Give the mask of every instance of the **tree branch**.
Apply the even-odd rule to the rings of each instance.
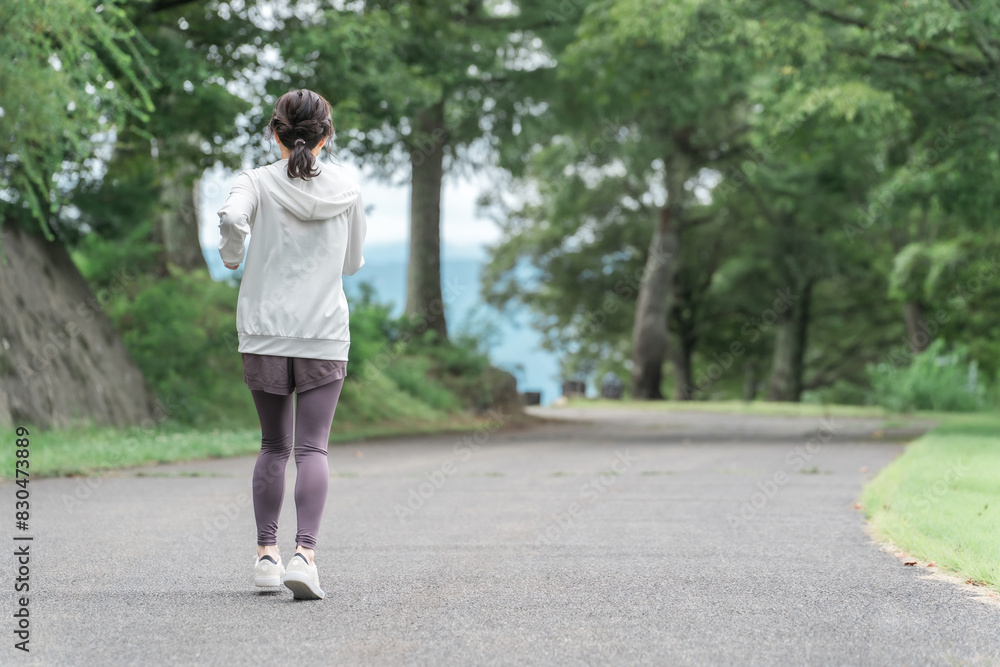
[[[149,12],[152,13],[169,10],[178,7],[189,4],[194,4],[196,0],[157,0],[151,4],[149,8]]]
[[[870,27],[869,23],[844,15],[818,7],[809,0],[799,0],[803,5],[822,16],[843,23],[866,29]]]
[[[987,57],[987,63],[974,61],[946,48],[922,42],[916,38],[910,37],[902,40],[901,42],[919,50],[926,50],[943,58],[946,63],[960,73],[972,75],[981,75],[988,74],[990,70],[989,64],[995,64],[995,61],[988,52],[983,52]],[[871,31],[872,26],[870,23],[818,7],[810,0],[799,0],[802,4],[819,15],[832,20]],[[886,56],[881,59],[892,60],[897,60],[898,57]],[[970,26],[970,30],[978,38],[977,34]]]
[[[978,49],[986,59],[987,61],[995,66],[997,65],[997,57],[993,50],[988,47],[985,40],[979,30],[973,24],[971,17],[968,16],[971,8],[962,0],[952,0],[952,4],[957,10],[966,14],[969,23],[968,28],[973,38]]]

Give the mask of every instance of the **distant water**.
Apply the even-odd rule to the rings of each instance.
[[[559,362],[554,354],[541,349],[541,335],[530,327],[527,309],[516,310],[509,316],[484,303],[481,297],[480,274],[486,258],[479,247],[444,247],[442,257],[442,291],[449,334],[453,336],[462,331],[478,334],[491,330],[489,355],[493,364],[512,373],[517,380],[519,391],[539,391],[542,395],[542,402],[548,404],[560,395]],[[377,301],[394,304],[393,315],[401,314],[405,303],[407,248],[403,243],[365,247],[365,265],[355,276],[343,278],[349,300],[359,294],[359,283],[366,282],[374,286]],[[204,252],[211,275],[217,280],[242,276],[242,268],[234,273],[223,266],[217,248],[206,248]]]

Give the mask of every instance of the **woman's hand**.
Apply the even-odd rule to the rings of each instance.
[[[236,270],[239,268],[239,264],[233,265],[228,264],[230,263],[223,262],[225,267],[232,270]]]

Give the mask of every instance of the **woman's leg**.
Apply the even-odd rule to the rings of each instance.
[[[342,378],[302,392],[298,394],[295,422],[295,458],[297,474],[294,496],[296,505],[298,527],[295,544],[304,548],[310,563],[327,497],[329,481],[329,471],[327,451],[332,422],[344,381]]]
[[[283,499],[285,476],[285,467],[292,450],[293,434],[293,395],[272,394],[261,390],[251,390],[260,421],[262,433],[261,450],[254,467],[252,492],[257,530],[258,556],[270,551],[259,547],[276,545],[277,524]]]

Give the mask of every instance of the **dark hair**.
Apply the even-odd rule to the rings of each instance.
[[[287,166],[288,176],[292,178],[302,178],[307,180],[319,174],[319,170],[315,166],[315,157],[311,152],[322,139],[331,137],[334,132],[330,105],[324,97],[310,90],[303,89],[291,91],[281,96],[276,102],[274,112],[267,128],[270,136],[277,135],[282,144],[291,151]]]

